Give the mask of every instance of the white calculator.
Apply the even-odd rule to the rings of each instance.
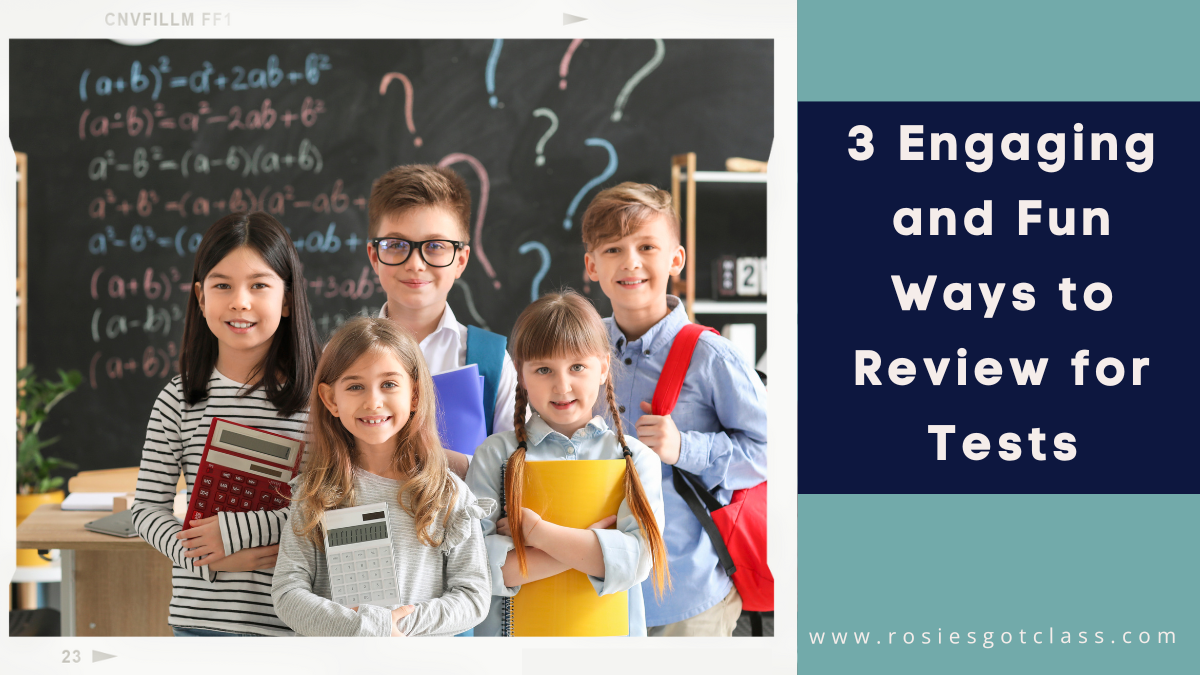
[[[388,504],[380,503],[325,511],[323,523],[326,556],[330,573],[333,601],[347,607],[369,604],[379,606],[400,605],[388,520]]]

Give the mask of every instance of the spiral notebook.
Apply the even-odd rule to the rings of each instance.
[[[505,604],[504,634],[510,636],[628,636],[628,592],[599,596],[584,572],[568,570],[555,576],[522,585],[520,591]],[[581,460],[577,461],[532,461],[526,463],[523,505],[541,515],[544,520],[568,527],[584,528],[616,513],[624,497],[625,462],[621,460]]]

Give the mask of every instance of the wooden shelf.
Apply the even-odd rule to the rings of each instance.
[[[28,157],[25,153],[15,152],[17,172],[17,275],[16,283],[17,291],[17,369],[23,368],[27,364],[28,302],[27,238],[28,226]]]
[[[692,304],[693,311],[697,314],[721,315],[726,314],[767,314],[767,308],[766,300],[758,301],[724,301],[697,299]]]
[[[683,281],[673,283],[673,288],[677,283],[690,321],[695,321],[695,314],[766,314],[766,302],[741,301],[721,302],[711,300],[695,299],[696,261],[696,205],[695,201],[696,183],[701,182],[749,183],[766,184],[769,174],[760,172],[704,171],[696,170],[696,153],[687,153],[671,157],[672,202],[676,213],[680,218],[684,236],[683,246],[687,254]]]
[[[693,173],[695,182],[716,182],[739,183],[766,183],[768,178],[768,173],[746,172],[710,171],[700,171],[698,170]],[[688,173],[685,171],[681,171],[681,178],[686,180]]]

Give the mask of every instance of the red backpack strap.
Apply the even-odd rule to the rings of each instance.
[[[680,330],[675,337],[656,386],[652,401],[652,415],[667,415],[672,412],[676,404],[697,343],[701,334],[710,331],[719,335],[718,331],[712,328],[693,323],[689,323]]]

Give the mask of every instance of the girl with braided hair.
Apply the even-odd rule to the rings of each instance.
[[[516,322],[509,345],[518,376],[513,430],[492,435],[476,450],[467,475],[467,485],[477,497],[503,501],[481,519],[491,574],[492,598],[489,614],[476,629],[476,636],[502,635],[503,600],[519,593],[521,584],[548,578],[571,568],[586,573],[598,595],[628,591],[629,636],[646,636],[642,581],[653,575],[653,590],[659,594],[670,585],[666,549],[662,538],[663,518],[660,460],[636,438],[624,435],[610,375],[608,338],[599,314],[587,299],[569,290],[545,295],[525,309]],[[624,497],[617,513],[583,529],[560,526],[522,506],[525,461],[625,460]],[[612,426],[592,412],[600,395]],[[526,420],[526,405],[533,410]]]

